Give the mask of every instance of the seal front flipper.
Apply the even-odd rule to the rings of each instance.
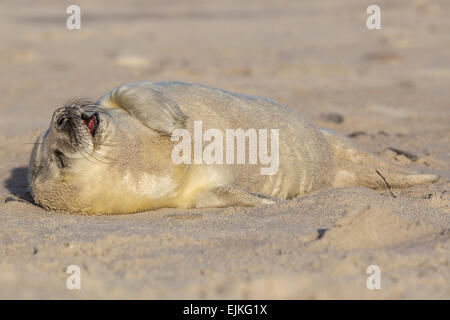
[[[180,109],[176,102],[168,96],[163,93],[156,85],[151,82],[138,82],[123,85],[116,88],[105,95],[98,101],[98,105],[104,108],[121,108],[137,119],[143,124],[149,128],[164,134],[171,134],[175,129],[184,128],[187,117]]]
[[[275,201],[269,197],[264,195],[259,194],[250,192],[243,188],[238,186],[230,185],[232,186],[223,186],[208,190],[203,191],[202,193],[198,195],[195,207],[199,208],[208,207],[215,207],[238,206],[251,206],[266,205],[275,203]]]

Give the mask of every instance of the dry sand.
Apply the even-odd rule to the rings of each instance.
[[[303,1],[122,1],[113,5],[108,1],[76,1],[82,11],[82,27],[79,32],[65,29],[66,7],[73,2],[39,1],[39,6],[26,1],[2,2],[0,13],[0,228],[0,298],[403,298],[450,298],[450,36],[450,1],[377,1],[382,9],[382,30],[370,31],[365,26],[366,8],[372,1],[351,0]],[[85,216],[46,211],[32,204],[26,185],[27,162],[36,134],[47,127],[54,109],[75,96],[96,98],[119,84],[138,80],[196,82],[234,91],[271,97],[309,117],[317,124],[352,136],[361,147],[399,164],[443,176],[437,184],[392,190],[395,198],[386,191],[375,191],[360,187],[331,190],[265,207],[192,210],[165,209],[124,216]],[[82,274],[82,290],[66,290],[67,265],[80,265]],[[367,290],[366,267],[377,264],[381,270],[381,290]],[[393,151],[389,147],[408,152],[406,156]]]

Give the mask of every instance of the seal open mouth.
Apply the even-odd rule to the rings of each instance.
[[[92,136],[93,137],[95,136],[96,130],[98,126],[99,120],[98,113],[94,113],[93,115],[89,117],[89,116],[83,113],[81,116],[81,120],[82,119],[84,124],[86,125],[90,132]]]

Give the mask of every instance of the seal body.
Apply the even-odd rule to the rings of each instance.
[[[158,83],[140,82],[123,85],[111,91],[95,103],[83,100],[74,101],[55,111],[49,129],[39,137],[31,155],[29,175],[30,190],[36,202],[44,208],[87,213],[130,213],[164,207],[217,207],[233,205],[249,206],[272,203],[276,199],[288,199],[332,187],[363,185],[375,188],[385,186],[374,173],[378,168],[392,178],[390,184],[404,186],[435,181],[437,176],[404,172],[378,158],[355,147],[342,136],[319,129],[291,109],[270,99],[233,93],[205,86],[176,82]],[[176,163],[172,159],[177,143],[173,138],[174,133],[182,130],[192,137],[196,135],[195,123],[201,123],[203,132],[213,129],[222,132],[232,129],[240,129],[244,132],[275,129],[278,133],[278,161],[276,171],[269,175],[261,174],[262,163],[206,163],[199,161]],[[245,159],[250,159],[249,146],[251,137],[247,137]]]
[[[211,128],[218,129],[224,133],[229,129],[235,129],[239,128],[245,131],[249,129],[279,129],[279,167],[276,173],[268,175],[261,175],[261,167],[266,167],[259,163],[255,165],[249,163],[214,166],[214,170],[228,177],[231,183],[242,187],[250,191],[263,194],[282,199],[290,198],[322,189],[333,184],[335,170],[333,157],[325,137],[313,124],[289,108],[267,98],[250,96],[232,93],[199,85],[191,85],[183,83],[166,83],[158,85],[164,93],[176,101],[183,113],[187,115],[186,127],[193,137],[193,127],[194,121],[198,120],[202,121],[203,132]],[[250,156],[246,148],[246,160]]]

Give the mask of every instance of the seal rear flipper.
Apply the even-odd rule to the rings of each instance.
[[[324,128],[322,131],[327,139],[336,160],[336,173],[333,187],[364,186],[375,189],[384,189],[391,186],[401,188],[416,185],[436,182],[440,177],[432,174],[423,174],[396,165],[358,148],[347,138]]]
[[[137,119],[142,123],[149,128],[165,134],[170,134],[176,129],[185,128],[185,122],[187,117],[180,109],[176,102],[168,96],[163,93],[156,85],[151,82],[139,82],[122,85],[109,92],[98,101],[98,105],[104,108],[121,108]]]

